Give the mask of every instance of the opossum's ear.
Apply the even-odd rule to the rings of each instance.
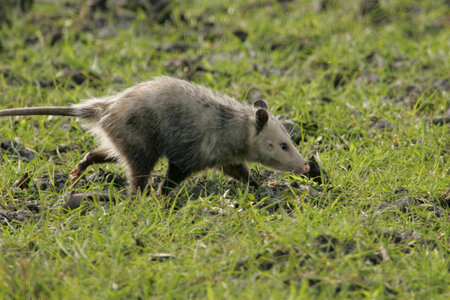
[[[256,107],[265,108],[263,109],[268,109],[268,107],[265,101],[263,100],[258,100],[252,104]]]
[[[257,132],[259,133],[265,125],[267,122],[269,117],[268,114],[267,110],[263,108],[256,110],[256,124]]]

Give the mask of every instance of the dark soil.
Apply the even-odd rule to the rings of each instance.
[[[7,153],[5,154],[16,156],[17,158],[21,158],[27,160],[32,160],[36,155],[34,152],[28,149],[22,147],[19,143],[12,141],[1,141],[1,138],[0,140],[0,153],[4,151]]]

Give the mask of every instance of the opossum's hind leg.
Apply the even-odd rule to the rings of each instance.
[[[89,166],[93,164],[102,163],[106,163],[117,162],[116,158],[109,156],[109,155],[106,151],[102,150],[95,150],[97,151],[88,152],[84,157],[70,173],[70,178],[71,182],[75,182],[81,175],[86,169]]]
[[[189,170],[185,170],[169,162],[169,167],[167,173],[167,178],[162,181],[159,186],[160,194],[165,195],[169,194],[172,189],[173,188],[181,182],[187,177],[188,177],[191,172]]]
[[[242,163],[243,164],[227,164],[222,166],[222,169],[225,174],[236,179],[245,183],[249,183],[250,186],[258,187],[258,185],[256,181],[251,174],[249,169],[247,165]]]

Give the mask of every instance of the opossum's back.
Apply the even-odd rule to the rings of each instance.
[[[199,126],[211,127],[218,116],[223,119],[227,118],[231,119],[235,116],[243,113],[245,109],[240,103],[231,98],[201,86],[189,83],[185,81],[168,77],[159,77],[154,80],[142,83],[126,90],[117,97],[115,103],[111,106],[111,110],[115,112],[116,118],[120,115],[128,119],[131,115],[140,119],[158,122],[164,127],[170,126],[175,122],[193,118]],[[224,123],[225,119],[220,121]]]

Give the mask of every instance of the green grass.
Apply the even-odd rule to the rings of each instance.
[[[428,119],[448,113],[449,100],[450,40],[449,7],[446,1],[381,0],[381,10],[363,16],[359,1],[330,1],[326,10],[318,11],[310,1],[224,1],[218,4],[197,0],[173,2],[171,23],[158,24],[143,11],[132,13],[133,20],[118,19],[111,11],[89,15],[88,7],[75,4],[72,8],[56,1],[37,1],[31,11],[25,14],[11,10],[11,24],[0,27],[0,108],[70,104],[89,97],[110,94],[158,75],[179,76],[223,92],[244,101],[257,89],[267,100],[274,113],[289,116],[300,122],[317,125],[317,130],[304,126],[306,140],[298,148],[305,155],[314,151],[331,180],[317,199],[309,199],[295,189],[282,191],[276,198],[264,198],[267,183],[256,192],[238,183],[231,183],[220,172],[210,171],[189,180],[177,198],[162,199],[152,195],[124,196],[123,190],[110,184],[91,183],[76,189],[68,183],[63,190],[13,190],[12,183],[28,171],[35,181],[45,174],[68,173],[87,151],[95,148],[96,142],[75,119],[40,116],[0,120],[0,143],[12,140],[36,153],[30,162],[0,148],[0,217],[7,212],[23,211],[28,204],[38,204],[40,211],[31,218],[1,223],[0,232],[0,298],[31,299],[129,298],[290,299],[318,298],[415,299],[445,299],[450,297],[449,236],[449,208],[439,203],[449,197],[449,124],[433,125]],[[64,214],[60,199],[66,192],[84,190],[92,191],[107,190],[118,203],[93,200],[84,202],[81,208]],[[201,182],[206,173],[216,192],[197,198],[189,191]],[[79,70],[90,79],[76,85],[66,76],[57,73],[64,69]],[[405,209],[397,205],[403,196],[394,191],[403,187],[414,201]],[[186,43],[187,51],[164,51],[160,48],[176,42]],[[299,181],[321,190],[312,182],[278,173],[277,180]],[[103,169],[124,175],[121,166],[104,164]],[[173,67],[176,59],[195,62],[191,67]],[[389,122],[387,131],[373,128],[377,121]],[[63,37],[52,46],[52,36],[58,27]],[[239,29],[249,34],[243,42],[232,32]],[[166,170],[162,162],[153,172],[156,178]],[[278,209],[263,206],[277,200]],[[182,205],[167,206],[172,201],[183,201]],[[96,166],[87,170],[89,175],[100,167]],[[333,100],[329,104],[322,101],[323,96]],[[154,257],[161,253],[169,255],[164,258]],[[408,239],[408,230],[416,234]]]

